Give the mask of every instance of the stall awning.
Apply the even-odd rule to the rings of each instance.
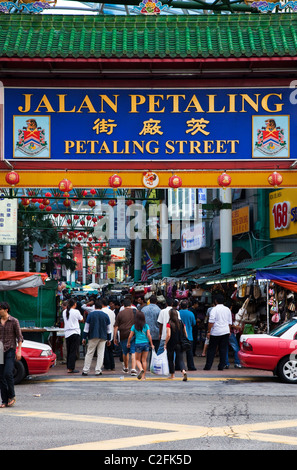
[[[261,280],[259,279],[270,280],[286,289],[290,290],[297,293],[297,268],[287,268],[264,269],[257,271],[256,275],[256,279]]]
[[[17,290],[26,294],[36,297],[38,296],[38,287],[42,286],[48,277],[47,273],[34,273],[18,272],[0,271],[0,291],[4,291]]]
[[[247,269],[261,269],[270,266],[274,263],[287,257],[291,255],[293,253],[291,252],[285,252],[279,253],[275,252],[268,255],[254,262],[253,262],[247,266]]]

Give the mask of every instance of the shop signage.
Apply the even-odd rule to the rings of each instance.
[[[17,245],[17,199],[1,199],[0,202],[0,245]]]
[[[246,206],[232,211],[232,236],[244,233],[249,232],[249,206]]]
[[[181,252],[184,252],[196,250],[206,246],[205,223],[204,222],[193,225],[195,226],[191,227],[189,226],[181,230]]]
[[[33,160],[48,159],[55,161],[132,161],[202,161],[271,160],[288,159],[297,153],[297,140],[290,137],[291,133],[297,126],[296,100],[290,100],[292,88],[263,88],[137,89],[110,89],[4,88],[5,144],[5,159]]]
[[[297,191],[293,189],[284,189],[275,191],[269,194],[269,206],[270,228],[270,238],[283,237],[297,234]]]

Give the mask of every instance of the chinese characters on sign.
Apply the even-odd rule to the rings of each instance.
[[[240,234],[247,232],[249,232],[249,208],[250,207],[246,206],[233,211],[232,212],[232,236]]]
[[[4,199],[0,201],[0,245],[17,245],[17,199]]]

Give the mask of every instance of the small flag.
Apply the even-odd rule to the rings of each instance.
[[[147,281],[148,279],[147,270],[147,266],[145,265],[147,264],[143,265],[141,275],[141,281]]]
[[[144,258],[146,265],[147,270],[148,270],[153,268],[154,264],[147,251],[146,249],[144,253]]]

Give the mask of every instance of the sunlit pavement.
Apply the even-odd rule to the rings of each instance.
[[[66,365],[61,360],[57,359],[56,366],[50,369],[46,375],[34,376],[34,380],[52,380],[56,379],[75,380],[102,380],[106,379],[111,380],[137,380],[137,377],[133,376],[129,373],[124,373],[122,364],[119,357],[115,357],[115,370],[102,370],[102,375],[95,375],[95,368],[96,358],[93,359],[92,366],[88,376],[82,376],[82,372],[84,360],[80,359],[76,361],[76,368],[79,373],[67,373]],[[234,365],[233,357],[229,357],[230,363],[229,369],[225,369],[222,371],[217,370],[218,362],[218,358],[216,358],[211,370],[207,371],[202,370],[205,364],[205,357],[194,356],[194,363],[197,371],[187,371],[188,380],[212,380],[217,379],[226,380],[230,379],[243,380],[259,380],[273,377],[272,372],[245,368],[235,368]],[[146,380],[170,380],[169,378],[157,375],[147,372],[146,376]],[[174,380],[181,380],[181,373],[177,370]]]

